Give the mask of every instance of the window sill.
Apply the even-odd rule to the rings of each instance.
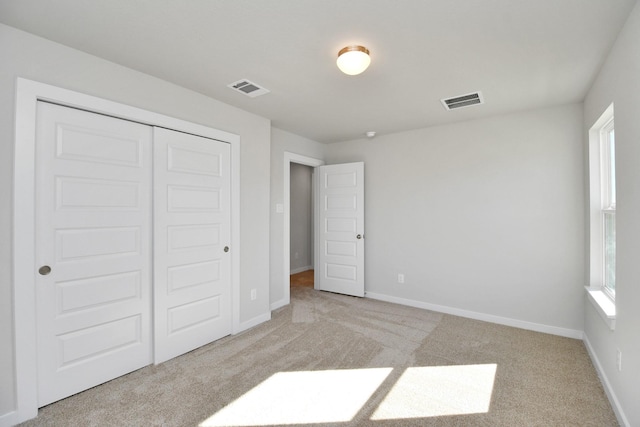
[[[616,310],[615,303],[599,288],[585,287],[589,299],[596,310],[608,326],[611,331],[615,330],[616,316]]]

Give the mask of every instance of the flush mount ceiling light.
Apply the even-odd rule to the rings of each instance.
[[[371,61],[369,54],[369,51],[366,47],[357,45],[352,45],[343,48],[338,53],[337,66],[342,72],[348,75],[356,75],[361,73],[367,69]]]

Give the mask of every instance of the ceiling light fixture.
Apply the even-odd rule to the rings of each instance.
[[[366,47],[357,45],[352,45],[343,48],[338,53],[337,66],[342,72],[348,75],[356,75],[361,73],[367,69],[371,61],[369,54],[369,51]]]

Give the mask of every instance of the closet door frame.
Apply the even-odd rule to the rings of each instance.
[[[14,360],[16,376],[13,380],[16,394],[16,422],[21,422],[37,416],[37,364],[35,286],[35,165],[36,107],[39,100],[137,122],[148,125],[161,127],[214,139],[229,143],[231,148],[231,248],[232,328],[233,335],[241,331],[239,316],[240,252],[240,137],[234,134],[96,97],[18,77],[16,84],[16,101],[13,200],[13,237],[12,242],[13,270]]]

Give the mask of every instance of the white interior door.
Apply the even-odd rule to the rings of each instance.
[[[154,323],[155,363],[161,362],[194,349],[231,333],[232,323],[231,308],[230,255],[230,147],[227,143],[160,128],[154,128],[154,193],[154,282],[155,318]]]
[[[315,273],[315,279],[318,289],[333,292],[362,297],[364,293],[364,162],[322,166],[316,168],[318,193],[318,266]]]
[[[36,282],[38,389],[38,406],[43,406],[151,363],[150,321],[151,223],[151,127],[70,108],[39,102],[37,113],[36,152]]]

